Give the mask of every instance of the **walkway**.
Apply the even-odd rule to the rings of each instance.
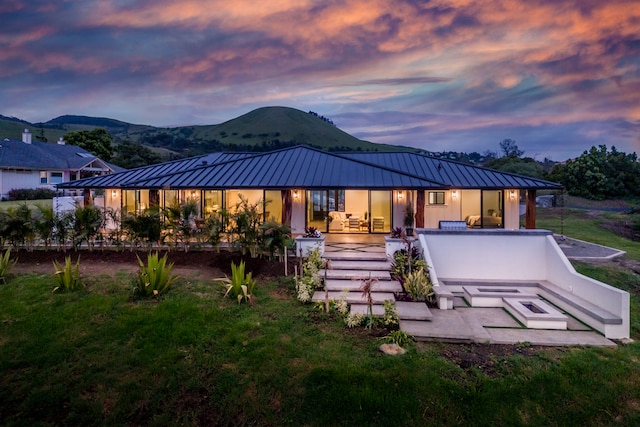
[[[374,315],[381,316],[384,312],[383,303],[386,299],[394,301],[400,320],[400,328],[418,340],[428,341],[469,342],[497,344],[513,344],[525,342],[535,345],[551,345],[555,346],[570,345],[614,346],[617,345],[570,316],[565,330],[527,329],[503,308],[470,307],[462,296],[456,297],[454,301],[454,310],[429,309],[425,303],[395,301],[395,293],[403,291],[399,282],[391,280],[389,273],[390,263],[385,257],[384,237],[379,235],[328,234],[325,243],[325,258],[330,260],[330,268],[327,272],[326,289],[329,299],[338,299],[344,297],[351,306],[351,311],[366,314],[368,309],[360,287],[363,279],[370,277],[378,279],[373,287]],[[604,257],[609,257],[616,249],[590,248],[589,256],[600,250]],[[571,245],[572,257],[577,256],[576,248],[588,248],[588,242],[581,242],[577,245]],[[313,301],[324,300],[327,295],[324,289],[314,294]]]

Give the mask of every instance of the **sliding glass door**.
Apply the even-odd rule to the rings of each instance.
[[[329,210],[329,196],[327,190],[311,190],[307,192],[307,210],[306,214],[307,218],[307,227],[314,227],[323,232],[327,232],[327,222],[325,218],[327,217]]]

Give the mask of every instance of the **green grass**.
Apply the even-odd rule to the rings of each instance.
[[[87,278],[87,288],[71,294],[53,294],[51,276],[31,274],[11,277],[0,289],[0,418],[5,426],[58,425],[364,425],[636,425],[640,424],[640,345],[633,344],[613,349],[583,348],[538,350],[527,357],[518,354],[490,357],[491,373],[473,365],[458,365],[442,355],[452,345],[435,343],[413,345],[407,355],[396,358],[382,356],[377,350],[379,341],[362,329],[346,329],[340,320],[323,315],[295,301],[292,280],[281,279],[258,283],[255,290],[256,305],[240,304],[223,297],[220,286],[211,281],[180,280],[160,301],[135,301],[131,299],[131,275],[121,271],[113,276],[103,275]],[[631,277],[589,266],[587,274],[604,275],[612,285],[628,285]],[[634,336],[638,338],[638,302],[632,295]]]
[[[567,236],[615,248],[626,251],[629,257],[636,260],[640,260],[640,243],[629,240],[601,226],[604,222],[611,221],[624,221],[628,219],[624,213],[599,212],[571,209],[565,209],[556,208],[552,209],[538,209],[537,213],[536,228],[547,229],[559,234],[563,234]]]

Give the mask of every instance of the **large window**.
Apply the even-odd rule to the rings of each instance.
[[[212,214],[220,211],[224,208],[223,201],[223,190],[206,190],[203,192],[204,202],[204,207],[203,205],[204,212],[204,216],[206,217]]]
[[[466,221],[468,226],[472,228],[503,228],[503,191],[489,190],[463,190],[461,197],[461,212],[462,218]]]
[[[265,190],[264,195],[265,206],[264,217],[265,221],[274,220],[278,223],[282,223],[282,211],[283,205],[282,198],[282,194],[281,190]]]
[[[370,222],[371,232],[382,232],[387,233],[391,231],[392,217],[391,219],[392,211],[392,191],[370,191]]]
[[[324,219],[327,217],[329,210],[329,199],[327,190],[312,190],[307,192],[307,226],[317,228],[323,232],[327,232],[327,221]]]

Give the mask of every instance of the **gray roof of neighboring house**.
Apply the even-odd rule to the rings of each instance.
[[[235,188],[428,188],[434,189],[459,188],[489,189],[494,188],[514,188],[559,189],[560,185],[546,181],[472,166],[413,153],[330,153],[304,146],[298,146],[270,152],[256,154],[242,153],[217,153],[135,169],[124,172],[81,180],[59,185],[59,187],[82,188],[206,188],[214,189]]]
[[[39,169],[46,170],[77,170],[81,169],[97,159],[108,167],[115,170],[122,170],[122,168],[115,168],[80,147],[72,145],[41,142],[37,141],[27,144],[19,140],[5,139],[0,141],[0,168],[7,168]]]

